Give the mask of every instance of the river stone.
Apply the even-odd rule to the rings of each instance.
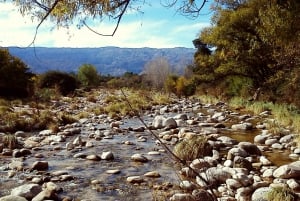
[[[173,195],[170,199],[170,201],[195,201],[194,197],[190,194],[184,193],[177,193]]]
[[[196,170],[206,169],[210,167],[210,164],[208,162],[201,158],[197,159],[194,159],[190,165],[190,167]]]
[[[251,201],[268,201],[268,198],[267,200],[266,196],[271,189],[270,187],[261,187],[263,188],[259,188],[255,190],[252,194],[251,199]]]
[[[121,171],[118,169],[113,169],[111,170],[107,170],[106,173],[109,174],[119,174]]]
[[[59,200],[59,199],[56,193],[55,192],[50,190],[45,189],[42,191],[31,200],[32,201],[37,201],[52,200]]]
[[[243,149],[250,155],[261,155],[261,151],[260,150],[256,145],[249,142],[241,142],[238,144],[238,148],[239,147]]]
[[[95,154],[91,154],[91,155],[86,156],[86,159],[94,161],[100,161],[101,160],[101,156],[100,158],[99,156]]]
[[[43,130],[39,132],[39,135],[42,136],[49,136],[53,134],[53,131],[50,129],[46,129],[48,130]]]
[[[188,118],[187,114],[178,114],[173,117],[173,118],[177,120],[184,120],[184,121],[188,120]]]
[[[174,118],[170,117],[169,117],[165,119],[164,119],[162,123],[162,125],[163,127],[168,129],[177,128],[177,123]]]
[[[26,198],[27,200],[31,200],[34,197],[43,190],[42,189],[39,184],[24,184],[24,185],[17,187],[13,189],[12,188],[11,195],[20,196]]]
[[[290,179],[291,178],[299,179],[300,177],[300,161],[298,161],[285,165],[283,165],[278,168],[273,172],[273,176],[276,178]]]
[[[140,176],[130,176],[128,177],[127,178],[127,182],[132,183],[141,183],[145,180]]]
[[[8,164],[9,169],[13,170],[17,170],[19,171],[23,170],[23,169],[25,165],[26,164],[22,161],[16,160],[12,160],[12,162]]]
[[[245,168],[250,171],[251,170],[253,169],[252,164],[251,162],[244,158],[240,156],[236,156],[234,157],[233,166],[235,168]]]
[[[235,156],[246,157],[248,156],[247,152],[245,150],[238,147],[233,147],[235,148],[231,148],[228,152],[227,155],[227,159],[229,160],[233,160]]]
[[[300,185],[298,181],[294,179],[290,179],[286,182],[289,187],[290,188],[295,191],[296,191],[300,190]]]
[[[260,144],[265,144],[265,142],[268,138],[270,135],[268,134],[258,134],[260,135],[256,135],[254,138],[254,142]]]
[[[31,169],[34,170],[43,171],[48,169],[48,162],[46,161],[37,161],[33,163]]]
[[[19,196],[12,195],[8,195],[8,196],[1,197],[0,200],[1,201],[27,201],[27,199],[23,197]]]
[[[223,144],[228,145],[226,146],[238,144],[238,141],[230,137],[226,136],[221,136],[217,138],[217,140],[222,142]]]
[[[238,188],[242,187],[242,184],[238,181],[235,179],[230,178],[226,180],[226,184],[228,188],[234,190]]]
[[[181,189],[191,191],[197,188],[197,185],[194,183],[188,180],[184,180],[180,182],[180,187]]]
[[[104,160],[113,160],[114,158],[114,156],[112,152],[110,151],[106,151],[108,152],[103,152],[101,155],[101,159]]]
[[[148,159],[144,156],[141,154],[135,154],[131,156],[131,160],[132,160],[136,162],[144,162],[142,163],[148,162]]]
[[[148,172],[143,175],[146,177],[148,177],[157,178],[162,176],[156,171],[150,171],[152,172]]]
[[[158,151],[151,151],[146,154],[150,155],[158,155],[162,154]]]
[[[267,166],[272,165],[272,163],[269,159],[264,156],[260,156],[259,159],[259,161],[263,164],[261,165]]]
[[[231,129],[236,130],[251,130],[253,127],[252,123],[247,122],[245,123],[237,124],[233,124],[231,127]]]
[[[265,145],[270,146],[275,143],[278,143],[278,140],[274,138],[270,138],[272,139],[268,139],[265,141]]]
[[[152,124],[155,129],[159,129],[163,128],[163,122],[165,119],[165,117],[161,115],[157,115],[159,116],[155,116],[155,118],[153,120]]]
[[[267,169],[263,172],[262,177],[267,178],[272,178],[273,176],[274,169]]]

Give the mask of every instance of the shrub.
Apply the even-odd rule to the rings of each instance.
[[[40,76],[39,87],[42,88],[50,88],[54,89],[56,88],[62,95],[66,95],[70,93],[73,93],[78,86],[78,83],[75,77],[67,73],[56,71],[49,71]]]
[[[15,135],[11,134],[6,134],[3,138],[3,143],[4,147],[11,149],[14,149],[18,147],[18,141]]]
[[[212,149],[210,145],[208,144],[206,136],[197,136],[197,135],[187,139],[185,139],[178,143],[174,148],[174,154],[181,159],[187,161],[191,161],[195,159],[209,155],[211,155]]]
[[[29,71],[29,69],[26,64],[25,64],[19,59],[9,54],[8,50],[4,49],[5,48],[0,48],[0,96],[7,97],[11,97],[15,98],[18,97],[22,98],[27,97],[29,96],[33,88],[33,84],[32,79],[35,75]]]
[[[272,188],[271,191],[269,191],[267,195],[267,199],[270,201],[295,201],[296,199],[296,198],[292,190],[286,187],[274,187],[276,188]]]
[[[99,85],[100,81],[100,76],[98,74],[96,67],[90,64],[85,64],[81,66],[80,66],[78,70],[78,74],[77,75],[78,79],[83,86],[86,87],[91,87]]]

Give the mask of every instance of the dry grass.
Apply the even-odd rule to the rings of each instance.
[[[184,139],[184,140],[176,144],[173,151],[176,156],[183,160],[187,161],[191,161],[198,158],[205,156],[210,155],[211,150],[210,146],[207,142],[207,137],[202,135],[198,135],[200,136],[194,136],[188,139]]]
[[[18,147],[18,141],[15,135],[11,134],[7,134],[3,137],[2,141],[3,139],[3,144],[5,148],[14,149]]]
[[[268,192],[267,197],[268,200],[273,201],[295,201],[296,199],[296,198],[292,190],[288,188],[284,187],[275,187],[277,188],[272,188],[272,190]]]

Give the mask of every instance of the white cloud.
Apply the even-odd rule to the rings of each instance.
[[[186,20],[181,24],[174,18],[172,22],[166,20],[165,18],[160,20],[152,19],[151,16],[146,18],[137,16],[138,17],[132,19],[132,15],[128,18],[124,18],[117,31],[113,37],[108,37],[100,36],[92,32],[85,27],[79,29],[75,26],[68,29],[60,28],[61,29],[54,28],[50,21],[45,21],[39,29],[35,42],[35,46],[60,47],[97,47],[108,46],[131,47],[165,47],[186,46],[193,47],[191,42],[202,27],[208,25],[207,23],[189,23],[192,21]],[[0,46],[27,46],[32,42],[38,22],[32,22],[29,16],[22,17],[14,5],[8,3],[0,3],[0,25],[5,31],[0,32]],[[115,24],[106,22],[103,22],[99,24],[92,23],[91,26],[95,31],[105,34],[110,34],[114,31]]]

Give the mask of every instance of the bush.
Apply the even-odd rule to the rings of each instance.
[[[39,87],[42,88],[51,88],[55,89],[55,88],[63,95],[67,95],[74,92],[77,87],[78,87],[78,83],[75,77],[67,73],[56,71],[49,71],[40,76]]]
[[[179,143],[174,147],[174,154],[182,160],[189,161],[209,155],[211,155],[212,151],[212,149],[210,145],[208,144],[207,139],[205,136],[194,136],[188,139],[185,139]]]
[[[273,201],[295,201],[296,199],[296,198],[292,190],[286,187],[275,187],[277,188],[272,188],[272,190],[268,192],[267,197],[268,200]]]
[[[30,72],[28,67],[19,59],[10,55],[7,49],[0,48],[0,96],[10,98],[21,98],[28,97],[32,91],[33,89],[33,84],[32,79],[34,76],[34,74]]]
[[[78,79],[83,86],[85,87],[89,87],[98,86],[100,82],[100,76],[98,74],[96,67],[90,64],[85,64],[81,66],[80,66],[78,70],[78,74],[77,75]]]

